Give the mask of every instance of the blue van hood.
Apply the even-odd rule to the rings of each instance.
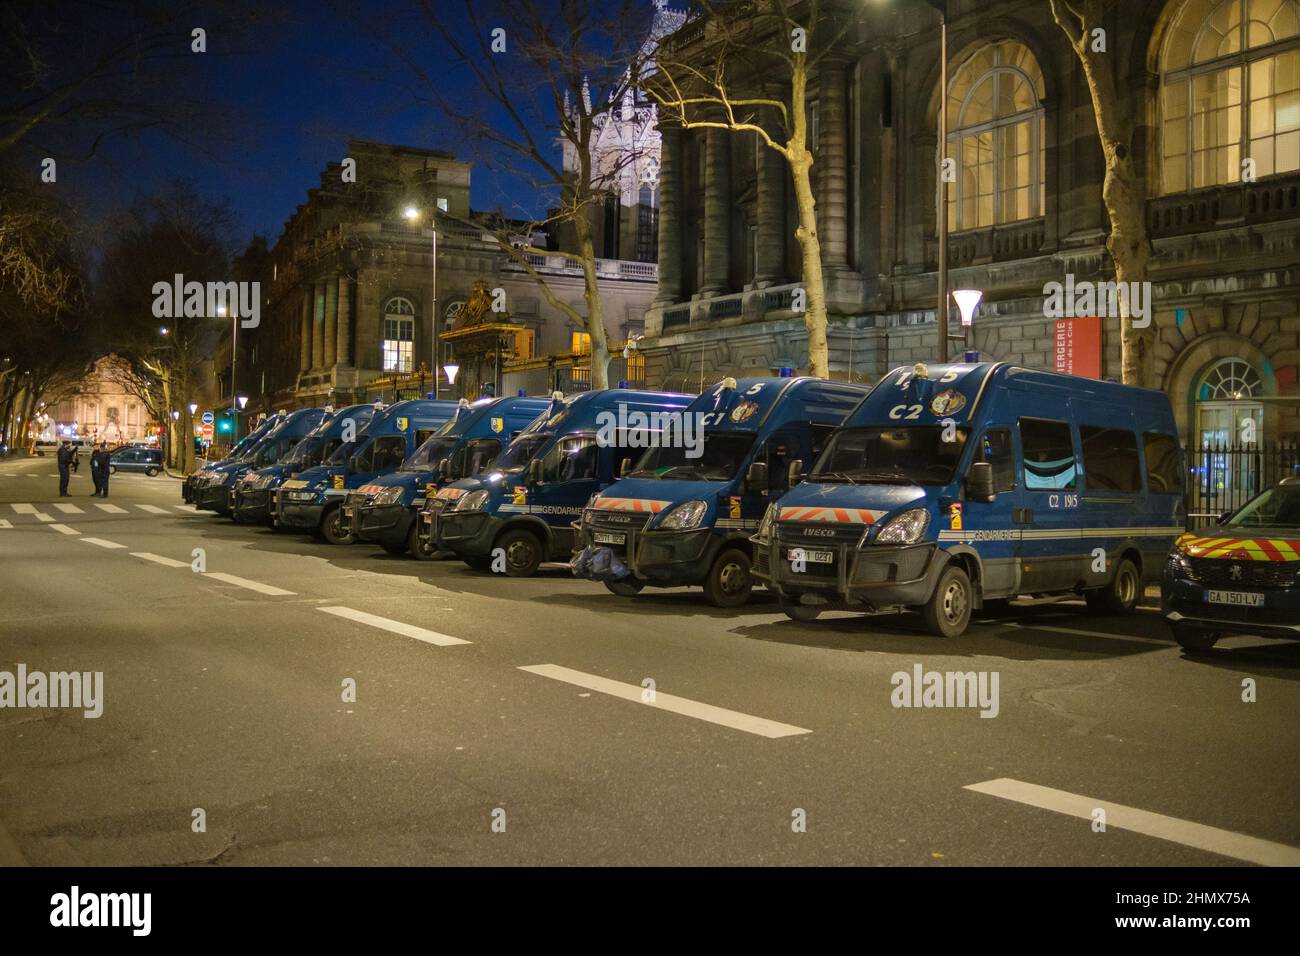
[[[622,513],[664,515],[677,505],[688,501],[701,500],[709,504],[704,523],[711,523],[720,496],[733,486],[729,481],[678,480],[668,479],[626,478],[617,481],[599,493],[592,502],[593,507]]]
[[[871,524],[880,524],[904,508],[921,506],[933,511],[942,490],[939,486],[923,487],[877,483],[820,483],[805,481],[784,494],[779,501],[779,520],[825,521],[830,522],[853,520],[842,515],[836,515],[836,511],[852,510],[869,513]]]
[[[330,486],[332,477],[346,474],[346,466],[338,465],[321,465],[306,470],[296,475],[294,479],[305,483],[303,487],[311,488],[320,485]]]

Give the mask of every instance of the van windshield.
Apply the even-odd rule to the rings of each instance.
[[[736,476],[756,437],[754,432],[728,432],[703,433],[703,443],[692,449],[684,447],[661,447],[648,449],[642,456],[628,477],[674,480],[694,480],[727,481]]]
[[[326,439],[319,437],[309,437],[301,440],[291,451],[284,464],[306,467],[311,467],[321,462],[325,449]]]
[[[357,439],[343,443],[336,448],[326,461],[326,464],[333,465],[341,465],[346,464],[348,460],[366,438],[364,436]]]
[[[523,468],[540,448],[552,437],[552,433],[523,433],[513,441],[493,464],[493,470],[506,471]]]
[[[432,437],[422,445],[404,462],[399,470],[404,471],[427,471],[443,459],[449,457],[458,440],[454,437]]]
[[[818,460],[810,475],[812,481],[831,482],[838,481],[857,482],[909,483],[927,485],[944,485],[951,481],[968,434],[965,428],[956,428],[949,441],[944,441],[945,426],[911,426],[907,427],[867,427],[845,428],[837,432]]]

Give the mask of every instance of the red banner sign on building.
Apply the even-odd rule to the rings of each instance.
[[[1101,322],[1099,317],[1091,316],[1055,319],[1055,371],[1063,373],[1097,379],[1101,379]]]

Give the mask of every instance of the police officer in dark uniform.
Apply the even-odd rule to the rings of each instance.
[[[60,497],[70,496],[68,490],[69,472],[73,455],[70,442],[65,439],[60,446],[57,453],[57,464],[60,481],[59,488]]]
[[[92,454],[92,467],[97,469],[99,485],[98,489],[100,497],[108,498],[111,454],[108,448],[107,442],[102,442],[99,447]]]

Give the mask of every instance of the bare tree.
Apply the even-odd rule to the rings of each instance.
[[[1107,53],[1105,22],[1108,4],[1100,0],[1051,0],[1052,16],[1066,35],[1082,66],[1092,101],[1105,164],[1103,199],[1111,226],[1107,244],[1119,283],[1144,282],[1151,253],[1145,218],[1145,187],[1133,158],[1134,118],[1126,100],[1117,91],[1115,56]],[[1130,313],[1128,295],[1119,295],[1120,314],[1121,375],[1123,383],[1144,386],[1149,384],[1153,373],[1152,330],[1135,328]]]
[[[459,15],[444,2],[418,0],[417,8],[450,53],[450,63],[428,64],[428,50],[410,47],[405,37],[387,36],[382,39],[406,66],[410,79],[406,92],[453,123],[489,167],[530,190],[549,211],[545,219],[571,238],[559,251],[502,247],[537,283],[547,301],[591,335],[592,388],[608,387],[608,341],[593,230],[593,212],[618,180],[619,169],[604,163],[598,153],[597,133],[603,117],[621,109],[632,91],[650,28],[650,10],[643,0],[466,0]],[[582,271],[586,314],[561,303],[525,255],[537,251],[565,256]],[[465,95],[463,84],[448,84],[444,74],[448,68],[469,79],[472,93]],[[537,218],[535,211],[520,211],[520,218]]]
[[[805,324],[808,333],[810,374],[829,377],[826,295],[812,175],[813,164],[807,103],[809,83],[819,64],[855,22],[820,0],[792,3],[785,0],[758,0],[737,4],[717,4],[704,0],[704,30],[697,42],[660,44],[646,87],[661,109],[661,116],[684,129],[721,129],[753,136],[782,157],[792,176],[799,222],[795,234],[801,250],[802,282],[806,297]]]

